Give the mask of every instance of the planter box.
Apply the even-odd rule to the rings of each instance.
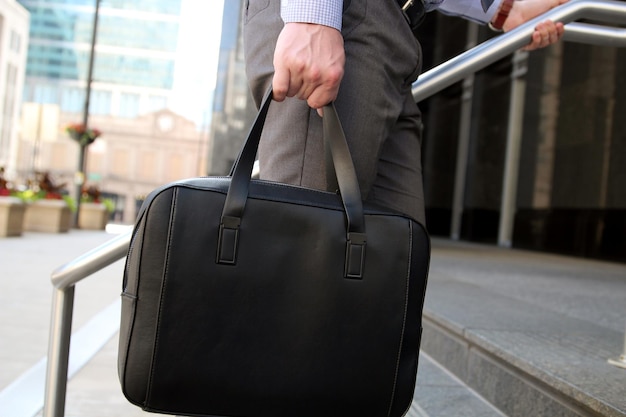
[[[28,231],[52,233],[64,233],[69,231],[71,222],[71,210],[63,200],[40,200],[27,205],[24,222],[24,230]]]
[[[23,231],[25,206],[20,199],[13,197],[8,197],[2,196],[0,199],[0,237],[21,236]]]
[[[81,203],[78,221],[80,229],[97,230],[105,230],[109,215],[105,205],[100,203]]]

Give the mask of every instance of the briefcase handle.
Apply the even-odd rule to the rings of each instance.
[[[325,145],[330,151],[341,198],[346,215],[347,247],[346,276],[353,278],[361,276],[366,240],[363,208],[358,181],[344,133],[334,103],[329,103],[323,109],[323,133]],[[268,110],[273,98],[271,89],[266,94],[240,154],[234,164],[231,173],[231,181],[222,214],[220,230],[227,235],[222,240],[230,240],[235,246],[238,239],[239,225],[243,216],[250,185],[252,172],[261,136]],[[231,263],[236,263],[234,258]]]

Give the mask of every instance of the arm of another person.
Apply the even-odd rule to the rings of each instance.
[[[554,8],[567,2],[569,0],[517,0],[513,1],[499,0],[447,0],[439,5],[439,10],[444,13],[459,16],[483,23],[490,23],[496,26],[500,30],[507,32],[532,19]],[[563,23],[547,20],[537,25],[530,42],[523,50],[533,50],[545,47],[557,42],[562,38],[564,31]]]
[[[345,54],[341,29],[341,20],[343,0],[289,0],[287,7],[283,7],[283,17],[285,25],[279,36],[274,55],[274,66],[275,72],[273,80],[274,99],[281,102],[287,97],[297,97],[306,101],[310,107],[317,109],[336,99],[344,71]],[[502,28],[506,32],[569,0],[524,0],[514,2]],[[478,10],[483,2],[479,0],[447,0],[441,6],[442,11],[475,19],[485,23],[495,18],[504,0],[493,0],[487,11],[483,10],[482,15],[468,13],[468,9]],[[564,31],[563,24],[546,21],[538,25],[530,43],[524,50],[532,50],[544,47],[556,42],[562,37]]]
[[[507,19],[504,21],[503,30],[506,32],[556,7],[565,3],[570,0],[525,0],[523,1],[515,1]],[[546,47],[559,41],[562,37],[564,33],[564,25],[560,22],[554,22],[547,20],[537,25],[533,34],[531,43],[523,49],[528,51]]]

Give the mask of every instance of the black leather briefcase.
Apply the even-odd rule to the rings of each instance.
[[[333,105],[324,109],[324,135],[333,157],[340,193],[331,193],[251,179],[252,166],[271,97],[263,105],[230,177],[188,179],[170,184],[152,192],[143,204],[133,234],[124,274],[119,355],[119,376],[123,392],[129,401],[148,411],[181,415],[251,417],[395,417],[403,415],[411,405],[416,377],[422,312],[430,250],[428,237],[423,226],[411,218],[383,208],[362,205],[353,164]]]

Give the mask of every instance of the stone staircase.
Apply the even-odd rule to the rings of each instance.
[[[422,351],[452,374],[476,396],[487,401],[508,417],[626,416],[626,370],[609,364],[608,359],[618,357],[624,348],[624,325],[626,321],[626,265],[609,263],[445,241],[435,241],[425,307]],[[439,411],[428,415],[451,416],[481,415]]]

